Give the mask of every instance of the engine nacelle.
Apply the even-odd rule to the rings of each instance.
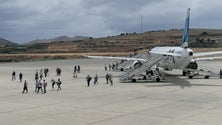
[[[137,60],[133,62],[133,66],[136,67],[142,65],[142,62]]]
[[[191,51],[187,54],[189,54],[189,56],[193,56],[193,52]]]
[[[198,68],[198,64],[195,62],[190,62],[187,67],[189,69],[197,69]]]

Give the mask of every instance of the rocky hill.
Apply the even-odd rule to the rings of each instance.
[[[73,37],[63,36],[59,36],[59,37],[48,39],[40,39],[34,40],[23,44],[26,45],[30,45],[42,43],[46,43],[57,42],[66,41],[66,42],[70,41],[74,41],[79,40],[89,39],[91,37],[77,36]]]
[[[6,40],[2,38],[0,38],[0,47],[14,46],[17,46],[17,44],[12,42],[8,40]]]

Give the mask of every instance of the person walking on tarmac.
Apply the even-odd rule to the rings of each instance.
[[[98,85],[98,78],[97,73],[94,78],[94,85]]]
[[[109,80],[111,84],[112,87],[113,85],[113,78],[111,74],[109,76]]]
[[[105,63],[104,69],[105,67],[105,71],[107,71],[107,65]]]
[[[80,65],[78,65],[77,68],[78,73],[80,73]]]
[[[107,83],[105,84],[108,84],[109,78],[109,74],[107,73],[105,77],[106,77],[106,81]]]
[[[40,79],[38,83],[38,88],[37,92],[38,94],[40,89],[42,93],[43,92],[42,88],[42,84]]]
[[[56,83],[54,79],[51,79],[52,86],[52,90],[54,90],[54,86]]]
[[[77,66],[75,64],[74,68],[74,72],[77,72]]]
[[[90,85],[90,82],[92,78],[88,75],[86,78],[87,83],[87,87],[91,86]]]
[[[62,90],[61,87],[62,82],[61,81],[59,78],[57,82],[56,82],[58,87],[57,91]]]
[[[26,90],[26,93],[28,93],[28,84],[26,80],[25,80],[23,88],[23,92],[22,92],[23,94]]]
[[[16,80],[16,73],[17,72],[13,71],[12,76],[12,81],[15,80]]]
[[[23,75],[20,71],[19,78],[20,82],[22,82]]]
[[[44,80],[43,81],[43,93],[46,93],[47,82]]]
[[[60,76],[62,71],[61,69],[57,67],[56,70],[57,76]]]

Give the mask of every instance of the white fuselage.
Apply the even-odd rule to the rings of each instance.
[[[162,67],[162,68],[170,70],[173,69],[182,69],[186,68],[186,66],[190,63],[192,58],[193,52],[192,50],[188,48],[176,47],[156,47],[151,50],[153,52],[168,53],[172,53],[172,55],[168,55],[166,54],[163,59],[159,62],[157,64],[158,67]],[[155,57],[159,55],[157,54],[152,53],[151,56],[151,57]],[[180,56],[173,56],[173,54],[178,55],[182,55]]]

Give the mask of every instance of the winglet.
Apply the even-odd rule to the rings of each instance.
[[[190,8],[188,8],[186,18],[184,30],[182,41],[182,46],[183,48],[187,48],[188,46],[189,30],[189,26],[190,16]]]

